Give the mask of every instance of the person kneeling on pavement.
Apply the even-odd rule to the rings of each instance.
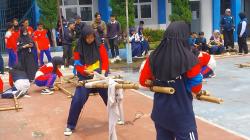
[[[44,87],[45,85],[45,88],[43,89],[41,94],[52,94],[53,92],[53,86],[55,81],[58,75],[59,79],[62,77],[62,74],[59,69],[64,63],[64,61],[62,57],[58,57],[58,56],[52,58],[52,62],[48,63],[47,64],[42,66],[36,73],[35,78],[35,84],[40,87]]]
[[[28,90],[30,87],[30,83],[27,75],[20,63],[19,63],[15,65],[14,65],[10,71],[9,72],[9,83],[11,87],[11,88],[6,90],[2,95],[2,98],[13,98],[14,96],[14,95],[18,98],[19,98],[27,94]]]

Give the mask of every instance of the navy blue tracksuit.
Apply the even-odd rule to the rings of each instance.
[[[76,87],[75,93],[72,99],[67,122],[67,128],[69,128],[73,130],[75,129],[80,113],[84,105],[87,101],[90,93],[99,93],[99,94],[103,100],[106,106],[107,104],[108,95],[107,93],[107,89],[88,89],[82,86],[78,87]],[[79,80],[84,80],[89,79],[89,78],[81,76],[82,75],[78,74]]]
[[[182,77],[168,82],[156,81],[155,80],[155,85],[167,87],[172,87],[176,90],[175,94],[171,95],[163,94],[159,93],[155,93],[154,97],[154,101],[152,114],[151,117],[154,122],[155,122],[155,126],[157,131],[157,140],[174,140],[176,137],[176,140],[198,140],[198,136],[196,127],[195,116],[193,110],[192,100],[193,100],[192,94],[189,92],[187,92],[186,85],[186,80],[187,80],[184,76],[180,76]]]

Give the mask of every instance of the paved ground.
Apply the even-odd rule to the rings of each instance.
[[[63,133],[70,103],[70,100],[63,94],[58,92],[50,96],[43,96],[39,94],[40,89],[34,86],[33,85],[30,91],[31,98],[24,98],[20,99],[21,104],[24,108],[18,112],[12,111],[0,112],[0,140],[13,140],[26,139],[24,140],[37,139],[55,140],[68,139],[77,140],[82,139],[86,140],[107,139],[108,132],[107,134],[108,127],[106,109],[100,98],[97,96],[90,98],[85,108],[83,117],[79,121],[76,132],[70,137],[64,137]],[[250,69],[246,68],[241,69],[236,67],[234,63],[250,62],[250,56],[239,57],[220,59],[218,61],[218,67],[216,71],[217,77],[212,79],[209,79],[207,84],[204,85],[204,89],[211,91],[215,95],[224,99],[225,103],[220,105],[197,101],[194,101],[194,107],[197,117],[197,121],[199,132],[199,136],[201,140],[232,140],[249,139],[240,137],[228,132],[228,130],[250,137],[250,126],[249,119],[250,109],[249,94],[249,88],[248,84],[250,81],[248,78]],[[152,100],[142,95],[130,91],[126,93],[124,106],[125,108],[127,125],[123,126],[118,126],[118,136],[119,140],[133,140],[137,139],[150,140],[155,139],[155,132],[153,124],[150,118],[150,114],[152,106]],[[126,69],[118,72],[131,81],[137,81],[138,76],[138,72],[130,69]],[[0,106],[12,105],[12,100],[6,100],[0,99]],[[135,117],[135,113],[140,113],[145,114],[138,120],[131,124]],[[153,94],[151,92],[140,91],[151,98]],[[217,127],[213,124],[206,122],[208,121],[214,123],[220,127],[225,127],[222,129]],[[65,88],[72,88],[72,85],[66,85]]]
[[[45,140],[100,140],[100,139],[104,140],[108,139],[108,126],[106,109],[103,102],[99,96],[91,96],[88,101],[84,109],[82,117],[79,121],[76,130],[72,136],[68,137],[64,136],[63,132],[67,118],[70,103],[71,99],[67,98],[64,94],[57,92],[52,95],[39,95],[39,88],[32,86],[30,92],[31,98],[23,98],[19,101],[24,108],[18,112],[12,111],[0,112],[0,125],[1,123],[0,136],[0,140],[30,140],[34,139]],[[118,140],[151,140],[155,139],[155,131],[153,123],[150,118],[150,116],[152,105],[152,100],[144,96],[128,90],[125,94],[124,108],[125,112],[126,126],[117,126]],[[244,140],[244,139],[207,123],[197,118],[199,137],[202,140]],[[12,100],[1,100],[0,104],[8,105],[12,104]],[[141,114],[142,116],[139,120],[134,121],[136,114]],[[70,88],[71,86],[67,84],[66,88]]]
[[[249,85],[250,81],[249,76],[250,78],[250,68],[238,68],[235,64],[247,62],[250,62],[250,55],[242,57],[243,56],[231,56],[217,57],[217,61],[216,78],[208,79],[208,83],[204,85],[204,89],[211,91],[215,96],[223,98],[226,102],[220,105],[202,102],[198,101],[194,101],[194,109],[197,116],[204,118],[209,121],[213,123],[217,124],[228,129],[244,135],[250,137],[250,104],[249,99],[250,87]],[[134,81],[138,81],[138,72],[128,69],[122,74],[130,80]],[[143,91],[147,95],[152,97],[152,93]]]

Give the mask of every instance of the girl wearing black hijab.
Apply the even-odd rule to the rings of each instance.
[[[22,27],[20,31],[20,36],[17,43],[18,47],[18,58],[19,62],[23,68],[25,72],[26,72],[28,77],[30,81],[33,80],[34,80],[35,74],[38,68],[38,66],[35,57],[36,57],[34,53],[32,52],[36,52],[36,48],[33,41],[29,35],[28,36],[28,32],[26,28]]]
[[[157,133],[157,140],[197,140],[198,138],[194,113],[192,103],[193,98],[192,93],[198,94],[200,92],[201,88],[202,77],[200,73],[200,68],[197,57],[188,49],[188,44],[187,42],[189,34],[189,29],[188,25],[184,22],[178,21],[170,24],[166,30],[163,38],[160,44],[156,49],[147,59],[145,64],[141,72],[139,80],[141,85],[147,87],[154,85],[159,86],[168,87],[172,87],[175,89],[175,93],[172,95],[157,93],[154,94],[154,100],[153,109],[151,117],[154,122]],[[151,84],[148,80],[152,81]]]
[[[95,31],[89,26],[84,26],[84,27],[81,32],[80,38],[79,38],[77,47],[76,48],[74,53],[75,65],[74,63],[77,73],[77,75],[80,81],[83,80],[92,79],[93,77],[93,72],[95,71],[100,73],[106,75],[106,71],[108,70],[108,55],[103,43],[99,43],[96,38]],[[88,99],[89,95],[89,93],[99,93],[99,94],[102,98],[105,104],[107,105],[107,89],[88,89],[82,86],[78,87],[76,87],[75,93],[71,103],[68,119],[67,123],[67,127],[64,132],[65,135],[68,136],[72,134],[72,130],[74,130],[76,126],[80,112],[81,112],[82,108]]]

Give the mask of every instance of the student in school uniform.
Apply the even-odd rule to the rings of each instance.
[[[16,48],[17,44],[16,46],[17,43],[15,41],[15,37],[13,33],[14,27],[12,23],[8,23],[7,26],[7,31],[5,35],[5,39],[6,49],[8,53],[9,57],[8,66],[11,68],[16,64],[18,60],[17,57],[17,46]]]
[[[242,51],[244,51],[244,54],[248,54],[247,36],[248,36],[247,30],[248,20],[245,14],[246,13],[241,13],[243,12],[239,13],[239,16],[241,20],[238,25],[238,29],[237,31],[238,37],[239,53],[240,54],[242,54]]]
[[[33,38],[38,50],[40,66],[44,65],[44,61],[43,60],[44,56],[44,52],[46,55],[49,63],[50,61],[51,63],[52,57],[51,59],[50,45],[49,38],[48,40],[47,34],[47,30],[43,28],[43,24],[42,23],[38,23],[38,27],[36,31],[34,32],[34,36]]]
[[[40,87],[45,87],[42,91],[41,95],[42,94],[53,94],[53,86],[55,81],[58,76],[60,80],[61,76],[62,78],[62,74],[59,69],[64,63],[64,61],[62,57],[55,56],[57,57],[53,57],[51,62],[48,63],[39,68],[40,69],[36,72],[35,79],[35,84]]]
[[[32,37],[33,35],[34,29],[30,26],[29,25],[29,20],[28,19],[24,19],[22,23],[22,26],[26,28],[29,36]]]
[[[121,61],[121,59],[119,55],[119,45],[118,38],[120,37],[121,31],[121,27],[120,23],[116,20],[116,16],[115,15],[111,15],[110,17],[110,21],[107,25],[107,35],[111,51],[112,59],[111,58],[111,63],[114,63],[116,60]]]
[[[83,80],[92,79],[93,77],[93,72],[95,71],[101,73],[99,74],[107,75],[108,65],[108,55],[106,50],[104,44],[99,42],[95,35],[95,31],[89,26],[85,26],[82,31],[78,43],[77,48],[76,48],[74,53],[75,65],[77,71],[77,75],[79,79],[79,80]],[[78,87],[76,87],[75,93],[72,99],[67,122],[67,126],[64,132],[64,135],[68,136],[72,134],[72,132],[75,128],[81,111],[84,105],[87,101],[90,93],[97,93],[97,91],[102,98],[106,106],[107,104],[107,100],[108,96],[107,93],[107,89],[101,89],[97,88],[93,89],[88,89],[82,86]]]
[[[215,56],[208,54],[210,53],[204,52],[199,52],[198,59],[199,59],[199,63],[201,67],[201,73],[204,79],[205,78],[210,78],[215,77],[215,75],[216,61],[214,57]]]
[[[154,96],[153,110],[152,111],[151,117],[154,122],[157,134],[157,140],[198,140],[198,136],[196,122],[192,104],[193,96],[199,97],[202,86],[202,77],[200,73],[200,67],[198,59],[188,48],[188,44],[189,28],[186,23],[181,21],[177,21],[170,24],[168,27],[160,44],[156,50],[152,52],[146,60],[144,67],[141,71],[139,80],[141,85],[144,86],[149,87],[147,80],[151,80],[154,86],[171,87],[175,89],[175,93],[171,95],[159,93],[155,93]]]

